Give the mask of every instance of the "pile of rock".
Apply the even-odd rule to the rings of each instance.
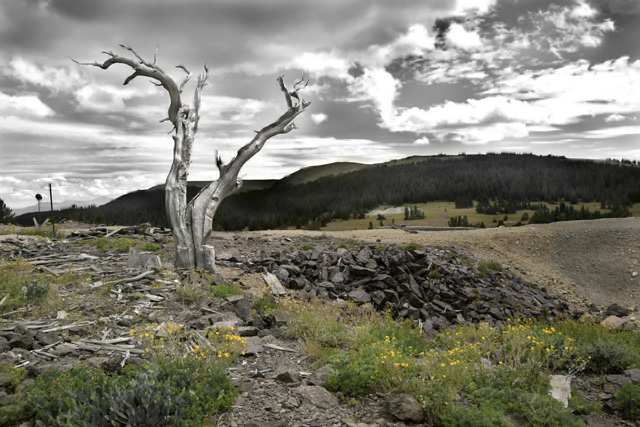
[[[380,246],[370,244],[349,249],[343,247],[336,250],[300,250],[262,251],[252,260],[251,267],[254,271],[265,270],[272,273],[289,289],[302,290],[315,296],[349,300],[359,303],[371,303],[379,309],[393,309],[401,318],[411,318],[422,322],[424,330],[439,329],[449,325],[482,322],[493,324],[511,318],[536,318],[542,316],[554,317],[571,314],[567,303],[561,297],[547,293],[545,289],[529,283],[511,273],[489,270],[482,272],[469,260],[451,250],[431,247],[422,250],[402,248],[394,245]]]

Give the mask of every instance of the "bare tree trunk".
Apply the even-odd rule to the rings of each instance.
[[[138,76],[148,77],[158,82],[156,86],[161,86],[169,93],[170,103],[167,119],[174,125],[174,140],[173,162],[166,180],[165,193],[165,206],[174,237],[175,249],[175,266],[179,268],[197,267],[211,271],[215,270],[215,253],[211,231],[213,218],[221,202],[240,188],[242,184],[238,177],[241,169],[248,160],[260,151],[268,139],[279,134],[287,133],[296,128],[293,120],[311,104],[299,98],[298,92],[307,84],[302,85],[303,79],[296,83],[291,91],[287,89],[281,75],[277,80],[284,95],[288,110],[275,121],[257,132],[254,138],[239,150],[236,157],[225,165],[219,156],[216,161],[220,177],[201,190],[191,202],[187,205],[187,181],[191,158],[191,152],[198,128],[198,113],[202,91],[206,83],[208,71],[205,65],[205,74],[199,75],[194,94],[193,107],[183,104],[181,98],[182,90],[192,76],[184,66],[177,66],[188,73],[180,86],[155,64],[155,54],[153,62],[144,61],[131,47],[121,46],[136,56],[136,60],[116,55],[111,52],[104,52],[110,57],[104,63],[81,63],[107,69],[114,64],[124,64],[133,69],[134,73],[125,80],[125,85]]]

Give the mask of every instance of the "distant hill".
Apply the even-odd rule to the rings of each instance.
[[[54,202],[53,205],[54,210],[60,210],[69,208],[74,205],[81,207],[92,206],[90,205],[99,206],[105,204],[112,200],[110,197],[99,197],[86,201],[74,201]],[[38,204],[36,204],[26,207],[13,210],[14,215],[18,216],[24,214],[34,212],[38,212]],[[43,211],[50,211],[51,206],[49,200],[42,198],[40,205],[40,209]]]
[[[260,229],[291,227],[306,227],[317,228],[334,219],[358,216],[380,205],[397,206],[407,203],[420,203],[440,200],[455,201],[485,201],[496,199],[514,201],[541,202],[564,201],[571,203],[594,201],[619,205],[640,202],[640,167],[634,165],[569,159],[562,157],[504,153],[483,155],[431,156],[416,156],[375,165],[344,162],[305,168],[277,182],[261,181],[246,181],[242,191],[227,198],[221,205],[214,219],[214,227],[221,230]],[[125,225],[147,222],[160,226],[168,226],[164,209],[164,192],[161,186],[124,195],[100,207],[60,211],[60,217],[79,215],[94,222]],[[192,181],[188,188],[188,198],[193,197],[205,183]],[[17,217],[19,223],[31,223],[31,216],[23,220]]]
[[[297,185],[315,181],[321,178],[332,176],[338,176],[347,173],[374,166],[370,165],[352,162],[336,162],[329,164],[307,167],[293,173],[278,181],[278,185]]]

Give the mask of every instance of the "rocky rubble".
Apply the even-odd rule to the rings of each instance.
[[[493,325],[511,318],[530,318],[581,315],[583,312],[571,312],[565,300],[509,272],[486,270],[483,274],[471,260],[448,249],[429,247],[422,249],[406,249],[393,245],[366,244],[358,246],[304,250],[261,250],[249,261],[237,255],[221,253],[218,262],[242,265],[252,271],[266,271],[272,273],[286,288],[303,292],[308,296],[316,296],[324,298],[350,300],[359,304],[370,303],[380,310],[391,309],[401,318],[410,318],[420,322],[425,332],[457,324],[486,322]]]

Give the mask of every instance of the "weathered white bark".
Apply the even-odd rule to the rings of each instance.
[[[165,195],[165,202],[167,214],[173,232],[175,247],[175,267],[186,268],[194,267],[214,271],[215,267],[215,253],[211,233],[213,218],[221,202],[240,188],[239,172],[245,163],[262,149],[267,140],[276,135],[286,133],[296,128],[293,120],[306,109],[309,103],[301,100],[298,94],[302,80],[296,83],[291,91],[287,89],[281,75],[277,80],[284,95],[288,110],[276,120],[256,133],[255,137],[238,151],[237,156],[225,165],[219,156],[216,160],[220,175],[219,179],[202,189],[191,202],[187,205],[187,182],[191,158],[191,152],[198,128],[198,113],[202,91],[206,83],[208,71],[205,65],[205,73],[198,76],[192,107],[184,104],[181,99],[182,90],[192,75],[184,66],[177,66],[188,73],[180,86],[155,64],[155,55],[153,63],[143,60],[131,47],[121,46],[134,55],[137,60],[105,52],[110,58],[102,63],[80,63],[107,69],[114,64],[123,64],[133,69],[134,73],[125,80],[124,86],[138,76],[149,77],[169,93],[170,101],[167,120],[173,124],[173,162],[166,180]]]

